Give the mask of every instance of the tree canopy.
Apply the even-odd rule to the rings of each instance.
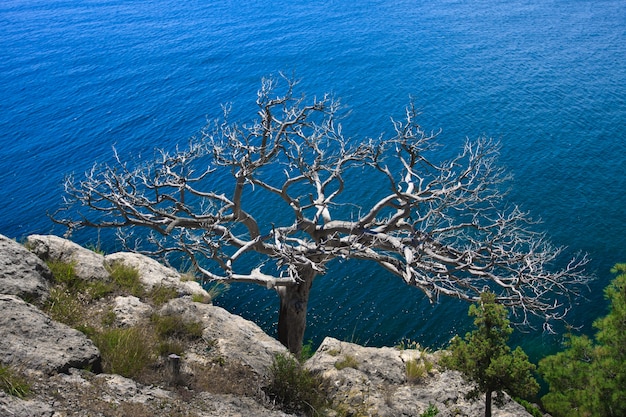
[[[611,271],[617,276],[605,290],[605,296],[610,302],[610,311],[606,316],[596,320],[593,325],[597,330],[594,339],[584,336],[567,335],[566,350],[542,359],[539,364],[539,369],[542,375],[549,384],[549,393],[542,398],[545,408],[557,417],[565,416],[584,417],[614,417],[626,415],[626,264],[616,264]]]
[[[496,303],[496,296],[492,293],[486,292],[482,294],[479,302],[470,306],[469,315],[475,317],[474,324],[477,329],[466,334],[464,338],[456,337],[452,340],[449,350],[450,356],[444,357],[444,364],[461,372],[477,386],[467,394],[469,399],[477,399],[481,394],[485,394],[485,416],[490,417],[492,393],[496,393],[495,399],[496,403],[502,403],[502,394],[506,392],[513,396],[530,397],[537,393],[539,386],[533,375],[536,366],[529,362],[528,358],[519,345],[514,351],[509,347],[508,342],[513,330],[507,317],[507,310],[501,305]]]
[[[155,160],[133,164],[116,153],[115,164],[96,165],[82,178],[70,176],[65,183],[66,203],[52,218],[73,230],[82,227],[115,228],[130,249],[161,257],[185,256],[208,281],[255,283],[277,291],[280,297],[278,339],[296,353],[302,345],[310,289],[315,276],[326,273],[329,260],[348,259],[372,262],[400,278],[407,284],[419,288],[435,303],[441,295],[476,302],[486,287],[493,291],[501,304],[513,308],[520,322],[526,322],[532,314],[549,320],[562,317],[568,310],[569,298],[587,279],[583,269],[588,260],[583,255],[562,259],[563,247],[553,246],[528,214],[505,200],[504,183],[510,178],[497,163],[499,144],[488,139],[467,140],[456,156],[442,159],[438,133],[426,133],[417,122],[418,110],[409,104],[402,120],[392,120],[393,134],[359,140],[345,137],[339,120],[340,102],[329,95],[310,99],[295,93],[296,81],[264,78],[256,99],[256,116],[246,123],[231,122],[228,108],[184,148],[159,152]],[[365,190],[374,197],[358,200]],[[250,267],[250,254],[258,263]]]

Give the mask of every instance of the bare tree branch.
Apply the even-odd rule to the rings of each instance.
[[[505,184],[511,179],[497,163],[499,144],[486,138],[466,142],[457,156],[440,161],[439,132],[427,134],[417,123],[418,112],[412,104],[407,107],[404,120],[392,120],[393,136],[357,141],[345,138],[337,119],[341,103],[329,96],[309,100],[293,93],[297,82],[288,79],[282,84],[270,79],[264,80],[256,98],[257,116],[250,124],[231,124],[227,107],[223,116],[190,141],[189,146],[171,153],[161,151],[155,161],[131,167],[116,154],[116,165],[96,165],[79,180],[70,176],[65,183],[66,205],[52,217],[71,231],[80,227],[116,228],[122,232],[145,228],[139,249],[156,256],[185,255],[208,280],[226,282],[248,282],[281,289],[281,312],[290,291],[299,297],[292,307],[299,315],[308,300],[308,288],[316,275],[325,273],[328,261],[338,258],[371,261],[423,291],[433,302],[443,295],[476,302],[487,288],[497,295],[497,300],[512,309],[525,324],[533,314],[549,319],[562,317],[569,307],[568,300],[589,280],[583,270],[589,259],[579,255],[558,267],[564,249],[552,245],[529,214],[506,202]],[[351,201],[360,191],[354,188],[354,178],[361,176],[368,182],[356,187],[376,186],[376,201]],[[239,267],[251,253],[264,258],[263,265],[246,271]],[[266,201],[278,206],[267,207],[257,204]],[[123,240],[131,242],[132,234]],[[286,344],[298,343],[285,339]]]

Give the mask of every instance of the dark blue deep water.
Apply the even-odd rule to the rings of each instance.
[[[568,246],[571,252],[587,251],[593,259],[589,269],[597,276],[586,299],[580,299],[569,319],[590,333],[592,321],[607,310],[601,292],[612,277],[608,271],[615,262],[626,262],[626,75],[626,3],[622,0],[557,0],[315,1],[237,1],[7,0],[0,3],[0,233],[19,239],[31,233],[60,233],[45,215],[60,205],[64,175],[86,171],[94,161],[111,161],[112,147],[132,159],[152,156],[155,147],[171,147],[199,131],[208,119],[219,115],[221,103],[232,102],[237,116],[248,117],[261,77],[284,71],[302,79],[301,90],[311,95],[333,92],[353,111],[344,124],[347,135],[358,138],[390,131],[389,116],[400,116],[411,95],[423,112],[422,124],[428,129],[444,129],[441,138],[450,150],[468,137],[490,136],[502,141],[501,162],[515,177],[510,198],[544,220],[543,226],[556,244]],[[466,305],[449,299],[431,307],[420,293],[367,264],[336,264],[327,275],[315,281],[307,337],[318,343],[325,334],[370,345],[390,345],[405,337],[436,347],[467,326]],[[217,301],[230,310],[253,319],[272,334],[276,318],[277,295],[265,290],[234,286]],[[520,337],[532,352],[551,350],[556,340],[538,331]],[[95,233],[78,243],[94,243]]]

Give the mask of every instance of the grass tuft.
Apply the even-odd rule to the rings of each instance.
[[[337,370],[341,370],[347,368],[359,369],[358,368],[358,360],[353,356],[349,355],[345,355],[343,359],[339,361],[336,362],[334,366]]]
[[[70,290],[74,292],[81,291],[84,287],[84,281],[77,277],[75,269],[76,266],[76,262],[67,262],[59,260],[50,260],[46,262],[53,275],[55,283],[63,285]]]
[[[439,410],[434,404],[430,403],[427,409],[421,414],[420,413],[420,417],[434,417],[438,415],[439,414]]]
[[[230,287],[229,284],[221,283],[213,283],[209,288],[205,288],[209,295],[209,299],[212,300],[216,299],[218,297],[222,294],[229,290]]]
[[[178,338],[188,340],[196,340],[202,338],[203,327],[201,322],[195,321],[185,321],[182,316],[178,314],[172,315],[162,315],[154,314],[151,318],[151,322],[154,324],[156,331],[160,338]]]
[[[423,364],[416,359],[411,359],[406,362],[405,367],[407,381],[410,383],[414,383],[420,380],[426,376],[427,372]]]
[[[178,292],[175,288],[161,285],[156,285],[150,290],[146,296],[147,298],[151,299],[155,306],[159,307],[166,303],[170,300],[177,298],[179,296]]]
[[[155,354],[156,344],[153,336],[150,332],[138,327],[133,327],[129,328],[120,328],[106,329],[92,336],[94,341],[101,353],[103,370],[107,373],[112,373],[121,375],[130,378],[137,378],[155,359]]]
[[[140,281],[139,273],[137,269],[131,266],[126,265],[121,262],[115,262],[107,268],[113,282],[121,289],[127,291],[132,295],[138,297],[142,297],[145,293],[144,288]]]
[[[28,396],[30,392],[30,385],[26,380],[14,367],[2,365],[0,363],[0,390],[4,391],[6,394],[20,398],[24,398]]]
[[[50,289],[49,296],[44,305],[44,311],[54,320],[65,324],[72,327],[75,327],[84,321],[85,311],[85,307],[75,293],[69,291],[64,285],[61,285]]]
[[[422,350],[422,349],[419,343],[410,339],[405,338],[400,341],[395,347],[399,350]]]

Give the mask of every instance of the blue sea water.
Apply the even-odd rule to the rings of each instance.
[[[620,0],[551,0],[321,1],[231,1],[14,0],[0,2],[0,185],[1,196],[0,233],[19,239],[31,233],[62,233],[45,215],[60,205],[64,175],[87,171],[95,161],[111,161],[113,148],[130,159],[151,158],[156,147],[170,148],[185,141],[221,112],[220,103],[232,102],[236,117],[252,117],[252,105],[261,77],[284,71],[301,79],[300,90],[312,96],[332,91],[352,112],[344,122],[345,133],[356,139],[391,131],[390,116],[401,116],[411,96],[423,113],[422,125],[427,129],[441,129],[446,152],[460,145],[467,137],[491,136],[502,143],[501,163],[514,175],[509,198],[543,220],[543,228],[557,245],[567,245],[569,252],[586,251],[593,260],[588,269],[597,276],[586,298],[578,300],[569,319],[589,334],[593,320],[607,310],[601,291],[611,279],[609,269],[615,262],[626,262],[626,54],[626,3]],[[373,345],[390,345],[406,337],[436,348],[467,327],[466,305],[450,299],[431,306],[422,294],[367,264],[335,264],[328,274],[315,280],[306,337],[317,343],[326,335]],[[262,289],[234,286],[217,300],[220,305],[255,321],[272,334],[276,319],[277,295]],[[554,347],[555,339],[537,331],[518,338],[538,354]],[[95,234],[78,243],[94,243]]]

